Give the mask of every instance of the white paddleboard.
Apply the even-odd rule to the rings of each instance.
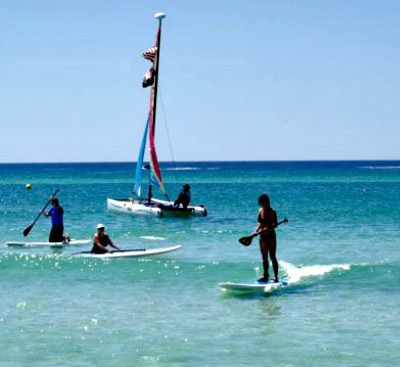
[[[224,282],[218,284],[220,288],[224,291],[238,292],[259,293],[268,293],[286,286],[289,284],[285,281],[275,282],[261,283],[252,281],[254,282]]]
[[[91,240],[70,240],[72,241],[64,242],[20,242],[10,241],[6,242],[7,247],[8,246],[15,247],[49,247],[54,248],[63,247],[74,246],[85,245],[91,242]]]
[[[117,250],[102,254],[93,254],[89,251],[79,252],[74,254],[74,256],[104,259],[113,258],[122,258],[139,257],[157,255],[174,251],[180,248],[180,244],[175,246],[159,248],[139,249]]]

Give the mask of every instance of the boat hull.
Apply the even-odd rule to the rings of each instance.
[[[122,212],[135,215],[152,215],[160,217],[169,216],[181,217],[194,216],[207,216],[207,209],[200,205],[194,205],[190,206],[186,209],[173,207],[173,202],[164,200],[152,199],[150,203],[146,200],[122,199],[109,199],[107,201],[107,208],[113,211]]]

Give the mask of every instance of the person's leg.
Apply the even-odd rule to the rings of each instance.
[[[64,226],[62,225],[60,225],[59,232],[58,234],[60,242],[64,242]]]
[[[56,225],[52,226],[49,237],[49,242],[63,242],[64,239],[63,234],[63,229],[64,231],[63,225]]]
[[[57,242],[56,239],[56,230],[54,226],[52,226],[49,236],[49,242]]]
[[[63,242],[63,235],[64,229],[63,225],[58,225],[53,227],[55,228],[54,239],[55,241],[53,242]]]
[[[261,238],[260,239],[260,251],[262,256],[264,275],[262,279],[262,280],[267,282],[269,279],[269,270],[268,251],[268,245],[266,241]]]
[[[276,240],[276,236],[275,234],[269,238],[268,248],[269,250],[269,256],[270,256],[273,267],[274,275],[276,281],[278,281],[278,275],[279,267],[278,262],[276,256],[276,251],[277,245]]]

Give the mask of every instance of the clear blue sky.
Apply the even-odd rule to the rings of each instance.
[[[150,63],[141,58],[141,52],[153,45],[157,24],[152,15],[159,10],[167,13],[163,30],[160,84],[176,160],[270,160],[303,159],[400,159],[400,1],[363,1],[207,0],[198,1],[46,0],[2,0],[0,10],[0,162],[57,161],[127,161],[136,159],[148,108],[148,90],[141,89],[141,80]],[[160,160],[171,159],[161,108],[157,141]]]

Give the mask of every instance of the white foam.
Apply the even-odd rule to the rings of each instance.
[[[167,168],[163,168],[164,171],[196,171],[202,169],[198,167],[169,167]]]
[[[288,278],[288,283],[291,284],[295,283],[301,280],[302,278],[312,276],[319,276],[330,272],[337,269],[346,270],[350,270],[350,264],[342,264],[320,265],[315,265],[300,267],[294,265],[290,263],[284,261],[280,261],[280,264],[287,274]]]
[[[163,237],[151,236],[141,236],[139,237],[146,240],[155,241],[163,241],[167,239]]]

